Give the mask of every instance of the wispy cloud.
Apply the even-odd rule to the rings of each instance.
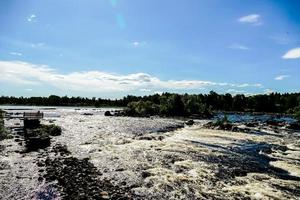
[[[25,90],[30,92],[34,90],[30,88],[28,88],[26,89]]]
[[[262,87],[262,84],[250,84],[247,83],[238,85],[236,86],[240,88],[249,87]]]
[[[16,56],[22,56],[23,54],[19,52],[10,52],[9,54]]]
[[[29,45],[33,48],[37,48],[46,46],[45,45],[45,43],[41,42],[37,43],[32,43]]]
[[[30,22],[31,22],[35,21],[37,16],[35,14],[31,14],[28,18],[27,16],[27,21]]]
[[[250,50],[250,48],[246,46],[240,44],[234,43],[236,44],[231,44],[231,45],[227,47],[231,49],[242,50]]]
[[[285,53],[282,57],[284,59],[296,59],[300,58],[300,47],[292,49]]]
[[[151,91],[181,90],[190,90],[207,88],[250,87],[260,87],[262,84],[253,84],[245,83],[241,84],[227,83],[222,83],[210,81],[198,80],[162,80],[146,73],[138,73],[123,75],[97,71],[86,71],[67,73],[68,74],[60,73],[46,65],[35,65],[30,63],[15,61],[0,61],[0,81],[8,82],[16,84],[29,85],[44,85],[42,84],[50,85],[63,90],[68,90],[88,92],[117,92],[140,91],[144,92]]]
[[[245,93],[248,91],[243,90],[229,89],[225,92],[233,94],[239,94],[237,93],[243,94],[241,93]]]
[[[274,80],[282,80],[290,77],[290,75],[280,75],[276,77],[275,76]]]
[[[260,25],[262,24],[261,17],[259,14],[251,14],[249,15],[240,17],[238,20],[240,23],[245,23],[255,25]]]

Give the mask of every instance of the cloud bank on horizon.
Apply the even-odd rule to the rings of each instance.
[[[91,96],[120,97],[130,94],[141,95],[165,92],[194,93],[205,93],[212,90],[222,93],[236,93],[252,94],[278,92],[300,92],[300,86],[300,54],[300,3],[291,0],[281,1],[244,1],[240,3],[235,1],[205,2],[194,0],[187,2],[162,1],[156,0],[147,2],[141,1],[132,2],[112,0],[102,1],[93,0],[70,3],[54,0],[20,2],[15,0],[0,2],[0,8],[4,9],[0,14],[0,94],[20,96],[59,94]]]
[[[258,83],[253,84],[245,83],[240,84],[216,82],[199,80],[161,80],[158,78],[145,73],[139,73],[123,75],[97,71],[89,71],[73,72],[66,74],[58,73],[56,70],[45,65],[36,65],[28,63],[15,61],[0,61],[0,82],[8,82],[19,85],[36,85],[47,84],[66,91],[71,90],[85,92],[93,92],[97,93],[106,92],[116,92],[125,91],[130,92],[134,91],[151,92],[175,90],[183,90],[202,89],[218,87],[231,88],[240,88],[255,87],[260,88],[263,86]]]

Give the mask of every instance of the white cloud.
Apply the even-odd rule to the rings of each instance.
[[[239,18],[238,21],[242,23],[246,23],[254,25],[261,25],[262,23],[260,15],[256,14],[249,14],[251,15],[244,16]]]
[[[131,43],[133,44],[132,45],[135,47],[145,46],[147,43],[145,41],[139,42],[140,41],[135,41]]]
[[[262,87],[262,84],[252,84],[244,83],[246,84],[242,84],[235,86],[240,88],[249,87],[260,87],[258,88]]]
[[[291,76],[289,75],[280,75],[276,77],[275,76],[274,80],[282,80],[287,78]]]
[[[243,90],[229,89],[225,92],[233,94],[240,94],[248,92],[244,90]]]
[[[300,58],[300,47],[296,48],[290,50],[281,57],[284,59],[295,59]]]
[[[0,81],[8,82],[16,84],[37,85],[44,85],[42,84],[50,85],[63,90],[68,90],[88,92],[112,92],[145,91],[187,90],[208,88],[233,87],[260,87],[262,84],[251,84],[247,83],[241,84],[225,83],[221,83],[209,81],[197,80],[161,80],[158,78],[145,73],[139,73],[123,75],[97,71],[86,71],[67,73],[60,73],[46,65],[35,65],[30,63],[15,61],[0,61]]]
[[[233,44],[228,47],[228,48],[232,49],[245,50],[250,50],[250,48],[246,46],[238,44]]]
[[[32,91],[34,90],[30,88],[28,88],[24,90],[28,91]]]
[[[37,16],[35,14],[31,14],[28,18],[27,16],[27,21],[30,22],[34,21],[35,20]]]
[[[24,54],[17,52],[10,52],[9,54],[16,56],[22,56]]]
[[[275,92],[271,89],[265,89],[264,92],[266,94],[274,93]]]

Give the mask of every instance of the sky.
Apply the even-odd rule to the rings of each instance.
[[[127,95],[146,95],[165,92],[188,93],[207,93],[212,90],[221,93],[242,94],[249,95],[276,92],[300,92],[300,1],[295,0],[179,0],[27,0],[0,0],[0,95],[19,96],[47,96],[52,94],[59,95],[111,98],[120,98]]]

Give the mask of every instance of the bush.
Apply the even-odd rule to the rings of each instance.
[[[34,129],[30,129],[26,130],[26,134],[25,139],[26,137],[26,146],[28,150],[36,150],[41,148],[45,148],[49,146],[50,146],[51,141],[50,140],[50,136],[56,136],[61,135],[62,130],[61,129],[60,127],[52,124],[53,125],[42,125],[38,128]]]
[[[56,125],[52,124],[50,125],[42,125],[41,128],[43,130],[51,136],[57,136],[61,135],[62,130],[61,127],[60,127]]]
[[[50,125],[41,125],[39,128],[28,131],[27,137],[43,137],[56,136],[61,135],[62,130],[61,129],[59,126],[52,124]]]

